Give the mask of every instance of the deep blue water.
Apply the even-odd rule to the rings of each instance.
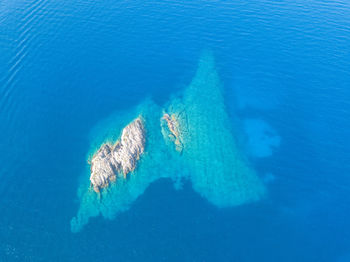
[[[0,5],[0,247],[0,261],[335,261],[339,262],[350,261],[350,136],[350,3],[346,1],[156,1],[95,1],[1,0]],[[159,105],[168,100],[172,94],[183,89],[193,76],[202,49],[212,49],[216,59],[218,71],[225,90],[226,105],[241,142],[259,175],[266,181],[267,198],[255,203],[231,208],[219,209],[198,196],[186,182],[182,190],[175,190],[171,182],[165,179],[156,182],[137,200],[131,209],[111,221],[96,217],[78,234],[71,233],[69,223],[78,208],[77,190],[89,147],[88,134],[96,123],[116,111],[131,108],[150,95]],[[259,138],[258,131],[247,132],[244,122],[248,119],[256,119],[270,127],[279,143],[273,148]]]

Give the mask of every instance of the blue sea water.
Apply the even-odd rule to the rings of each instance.
[[[350,2],[343,1],[118,1],[1,0],[0,5],[0,144],[0,261],[317,261],[350,261],[350,151],[350,48]],[[70,220],[75,216],[80,204],[77,194],[89,149],[89,135],[99,122],[112,114],[129,110],[149,97],[161,105],[170,100],[173,94],[185,90],[196,72],[199,56],[204,49],[210,49],[215,56],[217,71],[223,86],[226,108],[244,154],[248,157],[267,190],[266,197],[257,202],[230,208],[218,208],[194,192],[190,182],[184,182],[181,190],[176,190],[169,179],[161,179],[149,186],[128,211],[122,213],[112,220],[96,217],[79,233],[71,233]]]

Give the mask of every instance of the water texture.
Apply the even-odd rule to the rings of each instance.
[[[348,1],[177,1],[115,1],[1,0],[0,8],[0,261],[254,261],[348,261],[350,256],[349,190],[350,158],[350,73],[350,5]],[[130,176],[125,185],[114,185],[125,191],[110,188],[99,201],[89,191],[89,168],[87,160],[105,140],[117,140],[123,127],[141,113],[148,119],[150,135],[147,151],[134,174]],[[171,140],[164,139],[161,119],[163,111],[178,112],[185,108],[187,121],[182,155],[176,151]],[[203,50],[211,50],[215,61],[201,57]]]

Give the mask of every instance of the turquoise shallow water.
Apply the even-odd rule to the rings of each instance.
[[[350,182],[349,178],[350,78],[349,69],[350,7],[347,1],[224,1],[92,1],[2,0],[0,4],[0,230],[0,261],[287,261],[349,261],[350,253],[349,194]],[[115,190],[106,207],[84,195],[89,185],[87,158],[106,139],[117,139],[122,128],[142,111],[149,118],[156,155],[148,154],[141,161],[139,171],[146,176],[131,176],[123,194]],[[188,144],[189,153],[177,154],[164,140],[159,130],[161,111],[185,106],[190,124],[189,129],[200,134]],[[206,67],[210,73],[207,80],[195,77],[203,50],[212,50],[216,65]],[[80,218],[89,218],[89,222],[77,233],[72,233],[71,222],[83,210]],[[218,131],[221,135],[212,144],[207,135]],[[225,150],[217,148],[217,144],[226,144]],[[167,165],[159,165],[159,159],[165,159]],[[218,128],[206,124],[210,119]],[[207,165],[209,157],[216,165]],[[214,169],[219,171],[217,176],[212,176]],[[197,115],[207,110],[205,117]],[[237,190],[226,192],[234,186]],[[238,163],[231,163],[233,156]],[[205,89],[198,88],[204,82]]]
[[[97,195],[89,185],[89,168],[83,176],[84,181],[79,189],[78,195],[81,200],[80,206],[77,216],[71,220],[71,232],[79,232],[88,222],[89,218],[101,214],[107,218],[112,219],[121,212],[128,210],[132,204],[147,188],[151,183],[161,178],[169,178],[180,184],[182,179],[190,179],[195,190],[210,202],[218,207],[232,207],[258,200],[264,196],[265,189],[243,151],[241,151],[234,135],[234,129],[230,124],[228,116],[225,109],[219,77],[216,72],[214,58],[210,51],[206,51],[201,55],[197,71],[189,86],[185,90],[183,98],[174,97],[164,109],[150,101],[145,102],[136,109],[122,117],[121,113],[119,112],[105,120],[96,127],[97,132],[92,133],[91,151],[88,155],[89,159],[102,144],[108,142],[112,144],[116,142],[121,131],[128,123],[140,116],[144,122],[146,133],[146,148],[136,169],[124,179],[120,179]],[[167,112],[171,115],[175,114],[181,129],[180,135],[183,146],[182,152],[176,152],[173,141],[169,141],[168,135],[161,128],[162,112]]]

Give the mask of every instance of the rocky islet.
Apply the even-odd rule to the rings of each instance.
[[[141,155],[144,151],[145,143],[145,130],[142,118],[138,117],[123,129],[120,139],[113,145],[107,143],[103,144],[100,148],[94,155],[91,160],[91,172],[90,181],[95,192],[100,192],[101,188],[105,188],[118,177],[122,177],[126,178],[127,174],[134,170]]]

